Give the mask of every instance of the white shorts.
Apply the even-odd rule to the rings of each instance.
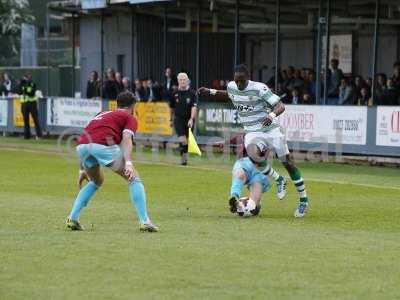
[[[266,132],[251,132],[246,134],[244,138],[244,143],[246,148],[251,144],[256,144],[261,150],[268,149],[273,149],[279,158],[286,156],[289,152],[289,151],[285,136],[279,127],[278,127]]]

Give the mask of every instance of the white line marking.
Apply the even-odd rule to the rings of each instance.
[[[230,173],[231,169],[227,167],[226,169],[222,168],[216,168],[201,166],[179,166],[178,162],[168,162],[141,160],[133,160],[141,164],[166,166],[171,167],[171,166],[176,167],[187,169],[192,169],[206,171],[221,172],[225,172]],[[400,187],[394,186],[386,186],[370,184],[349,182],[336,180],[315,178],[311,177],[306,177],[304,182],[319,182],[337,184],[347,185],[351,185],[363,187],[386,189],[400,190]],[[19,149],[11,146],[11,147],[5,145],[1,145],[0,148],[1,150],[16,151],[21,152],[21,151],[33,153],[57,154],[60,155],[67,154],[65,153],[61,153],[57,151],[48,150],[42,149],[44,150],[26,149]],[[72,154],[70,157],[72,158]]]
[[[311,177],[307,177],[304,179],[305,183],[306,183],[310,181],[313,182],[317,182],[330,183],[348,185],[352,185],[365,187],[378,188],[389,189],[400,190],[400,187],[392,186],[384,186],[371,184],[359,183],[355,183],[343,181],[315,178]],[[218,168],[207,167],[199,166],[180,166],[175,164],[171,162],[156,162],[144,160],[142,161],[136,161],[139,163],[144,164],[168,166],[172,166],[184,168],[189,169],[195,169],[199,170],[208,171],[221,172],[221,171],[230,173],[231,171],[230,169]]]

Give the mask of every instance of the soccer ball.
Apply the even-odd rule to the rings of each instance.
[[[244,217],[248,217],[256,215],[259,213],[259,207],[257,207],[255,202],[251,199],[248,197],[243,197],[239,199],[237,208],[237,212],[239,216]]]

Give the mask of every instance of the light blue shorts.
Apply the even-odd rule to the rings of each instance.
[[[248,157],[246,157],[236,161],[233,168],[233,173],[234,173],[239,170],[243,170],[246,174],[247,180],[245,184],[250,188],[250,187],[253,183],[257,182],[261,184],[263,188],[263,192],[267,192],[270,188],[270,183],[268,177],[259,171]]]
[[[105,166],[110,166],[113,162],[118,161],[122,159],[122,153],[118,145],[107,146],[99,144],[93,143],[83,144],[77,146],[76,150],[79,158],[81,162],[85,168],[91,168],[98,165]]]

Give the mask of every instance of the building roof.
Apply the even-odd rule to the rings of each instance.
[[[109,0],[106,10],[109,14],[115,11],[125,11],[129,12],[134,8],[136,12],[145,14],[156,15],[162,17],[167,7],[168,17],[172,26],[183,25],[196,20],[197,9],[200,8],[202,26],[210,25],[210,29],[217,22],[219,31],[228,31],[234,28],[236,0],[182,0],[150,3],[135,5],[126,0]],[[276,0],[239,0],[240,16],[240,28],[242,32],[264,32],[273,29],[277,12]],[[317,20],[320,2],[324,3],[322,10],[325,15],[327,1],[313,0],[280,0],[280,21],[283,28],[302,29],[311,29]],[[375,0],[331,0],[331,11],[332,23],[338,26],[348,26],[373,24],[375,13]],[[380,15],[382,24],[395,25],[400,25],[400,0],[381,0]],[[77,0],[51,2],[50,8],[70,12],[78,12],[82,14],[97,14],[100,10],[81,10],[81,1]]]

